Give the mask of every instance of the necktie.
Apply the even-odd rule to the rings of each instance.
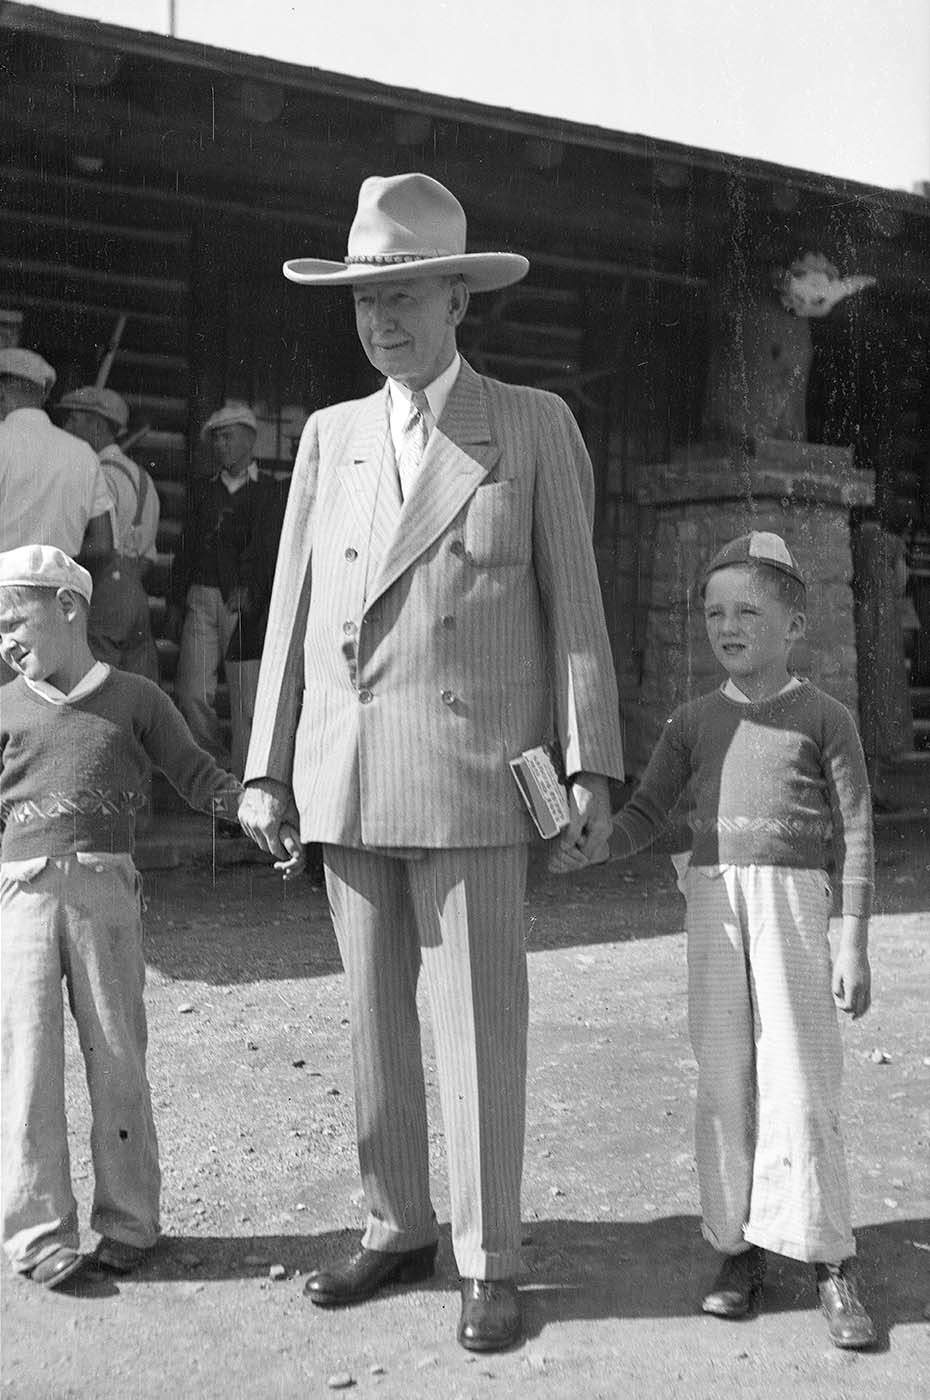
[[[429,434],[428,403],[425,393],[419,390],[412,391],[409,414],[404,426],[403,435],[397,461],[397,468],[402,500],[409,493],[421,462]]]

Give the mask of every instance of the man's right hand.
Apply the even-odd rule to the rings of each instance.
[[[299,817],[292,791],[287,785],[276,780],[265,778],[248,783],[238,809],[238,819],[243,831],[263,850],[274,856],[278,860],[289,859],[289,853],[280,836],[282,824],[292,826],[299,830]]]

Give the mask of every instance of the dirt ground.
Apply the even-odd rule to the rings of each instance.
[[[873,924],[874,1010],[861,1024],[844,1027],[848,1146],[863,1283],[881,1331],[872,1354],[840,1353],[829,1344],[807,1267],[773,1259],[763,1313],[743,1323],[702,1317],[697,1305],[715,1265],[699,1234],[691,1132],[695,1069],[687,1037],[682,909],[667,857],[649,855],[563,883],[533,867],[527,915],[532,1000],[528,1124],[523,1200],[527,1340],[513,1352],[482,1358],[464,1353],[454,1341],[458,1307],[432,1046],[426,1034],[436,1209],[444,1226],[436,1278],[424,1286],[397,1288],[354,1310],[320,1312],[301,1297],[304,1275],[349,1248],[363,1221],[356,1169],[346,1001],[324,896],[305,879],[288,889],[266,866],[194,867],[146,874],[146,948],[149,970],[150,1068],[163,1161],[163,1240],[143,1274],[118,1284],[96,1274],[54,1294],[3,1273],[2,1394],[10,1400],[133,1400],[324,1396],[334,1380],[352,1381],[347,1393],[410,1400],[506,1396],[550,1400],[733,1396],[792,1400],[924,1396],[930,1371],[930,1183],[928,1179],[930,1052],[927,1000],[930,983],[930,829],[913,823],[880,828],[877,915]],[[73,1176],[85,1224],[92,1190],[86,1099],[76,1042],[69,1032],[68,1084]]]

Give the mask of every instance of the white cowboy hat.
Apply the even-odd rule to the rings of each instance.
[[[522,280],[529,268],[529,261],[521,255],[503,252],[466,253],[466,217],[460,202],[441,183],[420,172],[386,177],[370,176],[361,184],[357,212],[348,236],[347,256],[343,262],[306,258],[284,262],[284,276],[294,282],[312,285],[351,285],[432,276],[461,276],[471,291],[491,291]]]

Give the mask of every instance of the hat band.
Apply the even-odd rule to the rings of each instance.
[[[431,260],[438,257],[457,256],[461,255],[438,252],[415,254],[381,254],[347,255],[344,259],[345,265],[384,265],[401,264]]]

